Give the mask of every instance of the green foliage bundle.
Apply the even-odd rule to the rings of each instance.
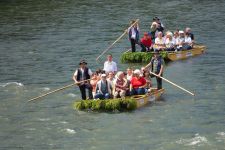
[[[125,98],[127,99],[117,99],[99,100],[81,100],[74,102],[73,107],[74,109],[79,110],[84,110],[101,111],[107,112],[118,111],[131,111],[136,109],[137,108],[137,104],[135,99],[129,98]]]
[[[121,62],[124,63],[149,63],[152,57],[153,57],[153,53],[151,52],[126,52],[122,54],[121,58]],[[160,51],[160,55],[164,58],[167,57],[167,53],[166,51],[162,51],[161,53]]]

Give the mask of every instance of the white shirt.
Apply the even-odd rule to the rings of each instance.
[[[80,68],[81,72],[81,80],[84,80],[84,77],[83,79],[84,75],[84,69],[82,68]],[[88,67],[88,73],[90,77],[92,74],[91,68],[90,70]],[[78,69],[77,69],[74,74],[74,76],[77,76],[78,74]]]
[[[174,39],[174,44],[177,46],[179,43],[179,37],[174,38],[176,37],[172,38]]]
[[[165,42],[163,38],[161,39],[157,37],[155,40],[154,48],[158,49],[159,48],[163,48],[163,46],[156,45],[159,44],[165,44]]]
[[[117,71],[117,65],[114,61],[108,62],[110,61],[106,61],[104,64],[104,68],[103,69],[106,73],[110,72],[114,72],[113,73]]]
[[[185,41],[184,39],[185,43],[191,44],[192,42],[192,41],[191,37],[187,36],[185,36]]]
[[[173,47],[175,44],[175,40],[173,39],[170,40],[168,37],[165,42],[166,47],[169,48]]]
[[[185,42],[185,38],[184,37],[179,37],[178,40],[179,47],[178,45],[179,48],[183,46],[182,43]]]
[[[131,39],[136,39],[136,33],[134,27],[130,27],[129,29],[128,27],[128,34],[131,30]],[[137,26],[137,30],[140,32],[139,26],[138,28]]]
[[[134,39],[136,39],[136,33],[133,27],[131,30],[132,35],[131,33],[131,38]]]

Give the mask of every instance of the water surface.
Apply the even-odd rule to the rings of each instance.
[[[225,51],[224,47],[225,17],[225,2],[221,0],[215,1],[181,0],[165,1],[143,1],[125,0],[121,1],[115,0],[74,1],[70,0],[58,1],[31,0],[25,1],[8,0],[10,1],[0,1],[0,106],[0,149],[66,149],[125,149],[153,149],[166,150],[182,149],[223,150],[225,143],[225,133],[224,74],[225,63],[224,59]],[[183,61],[174,62],[167,64],[164,76],[178,84],[196,93],[195,98],[167,83],[163,82],[166,92],[160,101],[141,109],[128,113],[100,113],[80,112],[72,109],[72,103],[80,97],[78,88],[76,87],[50,95],[39,101],[32,103],[27,103],[28,99],[71,83],[71,78],[74,71],[78,66],[79,61],[84,58],[88,61],[88,65],[93,71],[102,66],[106,56],[102,56],[100,63],[96,63],[95,58],[124,32],[130,20],[139,17],[141,32],[148,31],[153,16],[160,16],[167,29],[174,30],[178,28],[183,29],[188,26],[192,28],[198,43],[204,43],[207,47],[207,52],[203,55]],[[128,66],[141,67],[137,64],[121,64],[119,60],[122,52],[130,47],[126,36],[109,51],[113,55],[120,70],[125,70]]]

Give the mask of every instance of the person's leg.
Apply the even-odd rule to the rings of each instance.
[[[104,99],[104,95],[100,93],[96,93],[95,97],[93,98],[98,99]]]
[[[137,93],[139,95],[141,95],[145,94],[145,89],[143,88],[138,88]]]
[[[146,46],[144,44],[140,43],[141,49],[142,47],[141,52],[146,52]]]
[[[165,50],[170,51],[174,51],[174,48],[168,48]]]
[[[132,89],[131,94],[132,95],[137,95],[137,89]]]
[[[158,77],[156,77],[157,85],[157,89],[162,89],[162,79]]]
[[[89,99],[93,99],[92,88],[93,87],[89,84],[86,84],[85,87],[86,88],[88,89]]]
[[[186,48],[188,50],[192,49],[193,48],[189,45],[187,45]]]
[[[85,85],[80,85],[79,87],[81,94],[82,99],[85,100],[86,100],[86,96]]]
[[[119,91],[115,91],[113,97],[115,100],[117,98],[119,93],[117,92]]]
[[[125,96],[126,91],[125,90],[121,90],[120,93],[120,97],[122,98],[126,97]]]
[[[136,41],[133,39],[129,40],[131,41],[131,46],[132,52],[135,52],[136,51],[136,47],[135,44],[136,46]]]
[[[109,99],[110,98],[110,94],[109,93],[105,93],[104,96],[105,99]]]

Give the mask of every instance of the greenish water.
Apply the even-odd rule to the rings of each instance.
[[[225,145],[225,112],[224,93],[225,87],[224,74],[225,62],[224,58],[225,52],[224,43],[225,21],[225,2],[221,0],[215,1],[182,0],[166,1],[142,1],[126,0],[122,1],[114,0],[75,1],[69,0],[59,1],[55,0],[47,1],[42,0],[38,1],[28,0],[30,1],[2,0],[0,4],[0,135],[0,149],[32,149],[36,150],[43,149],[62,149],[66,150],[77,149],[122,149],[167,150],[182,149],[223,150]],[[95,58],[123,33],[130,19],[136,18],[140,19],[141,32],[148,31],[151,20],[153,16],[160,16],[167,29],[174,30],[178,28],[182,29],[188,26],[192,28],[198,43],[204,43],[207,47],[207,52],[203,55],[183,61],[174,62],[167,65],[164,76],[178,84],[196,93],[195,98],[164,82],[166,92],[160,101],[141,109],[128,113],[101,113],[79,112],[72,109],[72,103],[80,97],[78,88],[76,87],[50,95],[39,101],[30,104],[26,100],[49,91],[72,83],[71,77],[79,62],[84,57],[88,62],[88,66],[93,70],[102,68],[105,57],[101,57],[101,63],[96,63]],[[110,50],[121,71],[130,66],[141,67],[137,64],[121,64],[119,60],[121,53],[130,47],[126,36]]]

